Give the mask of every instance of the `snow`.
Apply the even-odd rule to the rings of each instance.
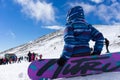
[[[16,53],[17,56],[26,56],[29,51],[44,55],[43,56],[43,58],[59,58],[62,52],[63,47],[64,43],[63,38],[63,31],[61,30],[56,32],[55,32],[44,36],[37,39],[29,42],[25,44],[15,47],[3,52],[0,52],[0,56],[2,56],[7,53]],[[0,65],[0,80],[30,80],[30,79],[27,74],[27,69],[30,63],[24,60],[20,63],[17,63],[4,65]],[[110,52],[115,52],[120,51],[120,38],[117,36],[120,36],[120,25],[93,25],[99,30],[103,33],[104,37],[108,38],[110,42],[110,48],[109,46]],[[54,79],[57,80],[119,80],[120,78],[120,72],[108,72],[110,73],[106,73],[100,74],[87,76],[81,77],[66,78],[60,79]],[[102,53],[103,55],[106,51],[106,50],[104,46]],[[93,46],[94,42],[91,41],[90,44],[91,48]]]
[[[30,63],[23,61],[21,63],[17,63],[2,65],[0,65],[0,80],[30,80],[27,74],[27,69]]]

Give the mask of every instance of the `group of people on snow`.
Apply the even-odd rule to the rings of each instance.
[[[14,54],[5,54],[4,57],[0,58],[0,65],[4,64],[8,64],[17,63],[15,62],[20,63],[21,61],[22,59],[23,61],[23,56],[19,57],[18,57]]]
[[[28,55],[28,61],[30,62],[35,60],[42,59],[42,54],[39,55],[34,53],[35,52],[31,53],[30,50],[27,55]]]
[[[33,52],[32,54],[30,51],[29,51],[27,55],[28,56],[21,56],[19,57],[15,55],[17,54],[5,54],[4,57],[0,57],[0,65],[10,64],[15,63],[21,63],[22,60],[26,61],[31,62],[38,59],[42,59],[42,54],[38,55],[38,54]]]

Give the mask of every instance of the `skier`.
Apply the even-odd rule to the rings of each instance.
[[[109,53],[110,52],[108,48],[109,44],[109,41],[106,37],[105,39],[105,44],[107,52],[105,53]]]
[[[63,52],[60,58],[57,62],[59,66],[63,66],[70,57],[78,57],[83,56],[96,55],[100,55],[104,44],[104,38],[101,32],[100,32],[95,28],[91,25],[86,22],[85,20],[83,8],[80,6],[76,6],[72,8],[68,11],[67,18],[66,27],[64,33],[64,38],[65,46],[64,44]],[[92,54],[90,54],[91,51],[89,45],[89,41],[91,40],[95,41],[94,49]]]

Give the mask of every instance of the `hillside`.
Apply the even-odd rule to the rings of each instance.
[[[37,39],[24,44],[8,50],[1,52],[0,54],[3,55],[7,53],[14,53],[19,56],[20,55],[26,55],[29,51],[34,52],[39,54],[43,54],[44,55],[43,58],[48,58],[48,57],[45,57],[49,55],[49,57],[50,58],[58,58],[60,55],[62,51],[64,43],[63,38],[63,30],[59,30],[59,31],[54,32],[41,37]],[[119,36],[120,32],[120,25],[115,25],[109,26],[111,25],[107,26],[109,25],[94,25],[95,27],[103,33],[104,37],[108,38],[110,42],[110,51],[114,52],[115,51],[119,51],[120,43],[120,36],[119,38],[120,34]],[[93,47],[93,43],[95,43],[91,41],[90,44],[91,47]],[[104,48],[102,53],[105,53],[106,52],[105,48]]]
[[[18,56],[25,56],[29,51],[34,52],[39,54],[43,54],[43,58],[58,58],[62,52],[63,47],[64,43],[63,38],[63,31],[61,30],[59,31],[57,31],[53,33],[43,36],[37,39],[24,44],[10,49],[0,53],[2,55],[6,54],[7,53],[14,53]],[[1,70],[0,74],[1,76],[0,75],[0,80],[11,80],[9,79],[16,80],[30,80],[27,74],[27,69],[30,63],[31,62],[26,62],[25,60],[20,63],[17,63],[5,65],[0,65],[0,72]],[[110,42],[110,46],[109,48],[111,52],[115,52],[120,51],[120,25],[110,25],[112,26],[104,25],[95,25],[97,29],[101,31],[103,33],[104,37],[108,38]],[[79,77],[70,78],[56,79],[57,80],[119,80],[120,78],[120,72],[113,72],[115,73],[109,72],[111,73],[106,73],[95,75],[88,76],[82,77],[81,76]],[[106,51],[105,47],[104,46],[102,53],[105,53]],[[95,42],[90,42],[90,46],[92,47],[94,43]]]
[[[62,34],[63,36],[63,31],[61,30],[54,32],[43,36],[35,40],[29,42],[21,45],[7,50],[2,52],[0,52],[0,55],[3,55],[7,53],[14,53],[19,56],[19,55],[23,56],[21,55],[26,55],[29,51],[41,54],[45,54],[44,55],[47,53],[49,52],[47,51],[46,53],[46,50],[51,50],[53,51],[54,48],[58,47],[58,45],[62,45],[59,47],[63,46],[63,40],[62,36],[63,38]]]

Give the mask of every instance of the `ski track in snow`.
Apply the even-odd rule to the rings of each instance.
[[[62,52],[63,47],[64,43],[63,40],[63,36],[61,36],[63,31],[58,31],[60,32],[56,32],[43,37],[33,41],[31,41],[28,43],[6,51],[3,52],[2,51],[0,56],[2,56],[6,53],[16,53],[17,56],[26,56],[29,51],[34,52],[40,54],[44,55],[43,56],[43,58],[59,58]],[[30,79],[27,74],[27,69],[30,63],[25,61],[20,62],[22,63],[17,63],[5,65],[0,65],[0,80],[30,80]],[[107,27],[109,26],[107,25],[97,25],[97,29],[99,30],[103,33],[104,37],[108,38],[110,41],[110,46],[109,48],[111,52],[115,52],[120,51],[120,38],[117,37],[120,35],[120,25],[115,25]],[[120,72],[108,72],[110,73],[106,73],[100,74],[87,76],[81,77],[82,76],[70,78],[54,79],[57,80],[120,80]],[[106,52],[105,48],[104,46],[102,53],[104,53]],[[90,46],[93,46],[94,43],[92,42],[90,42]]]

